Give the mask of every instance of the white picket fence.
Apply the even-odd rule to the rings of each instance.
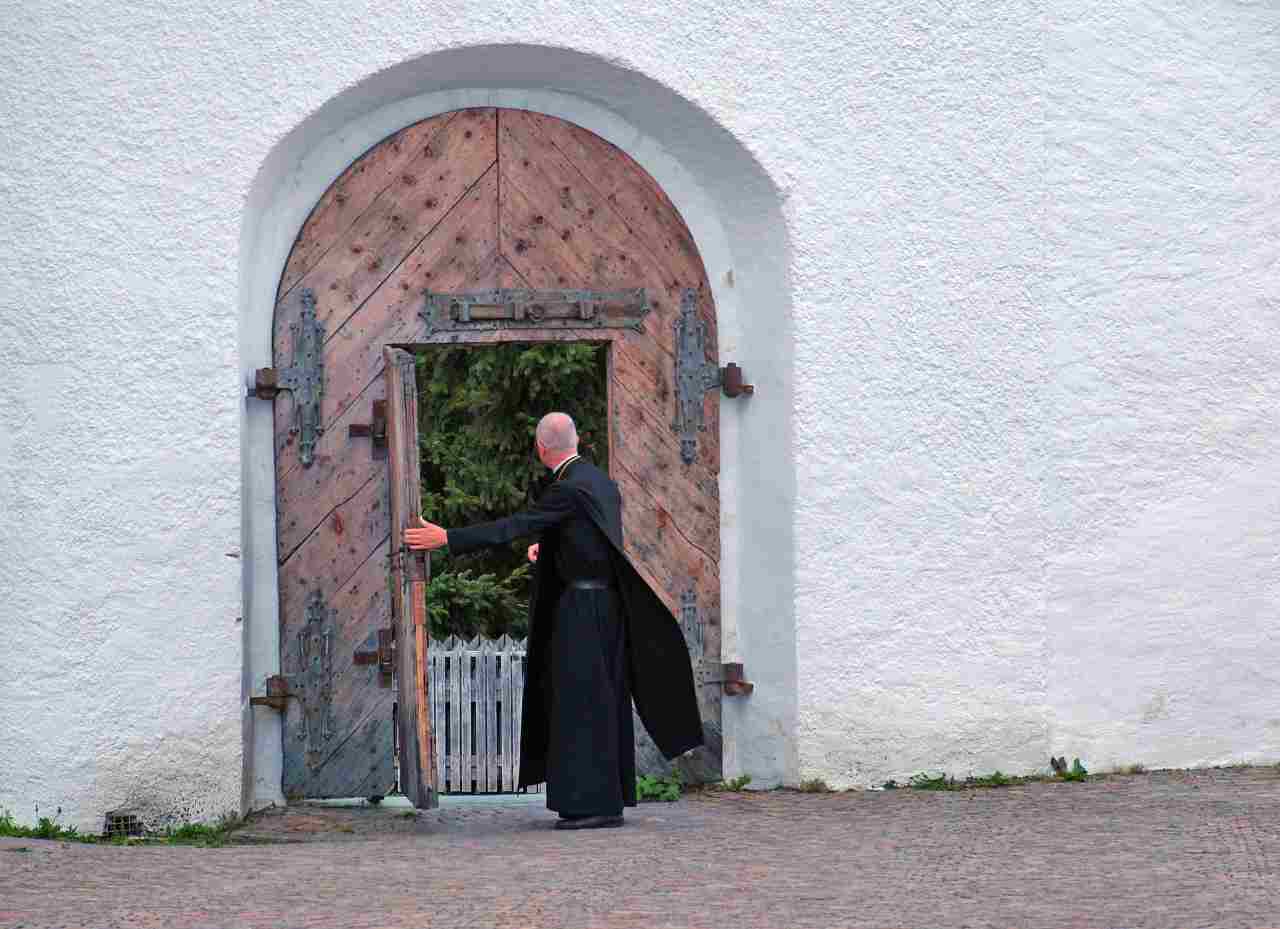
[[[428,648],[429,698],[438,790],[442,793],[507,793],[517,791],[520,750],[520,723],[525,669],[526,641],[505,636],[498,639],[476,638],[468,641],[455,637],[430,641]]]

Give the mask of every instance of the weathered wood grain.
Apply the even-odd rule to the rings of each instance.
[[[316,317],[327,326],[330,338],[442,218],[446,216],[495,161],[495,114],[488,109],[464,111],[440,127],[428,142],[348,229],[344,231],[320,261],[301,278],[297,287],[311,289],[316,295]],[[295,302],[285,299],[277,306],[276,327],[285,324],[285,330],[279,333],[281,347],[289,346],[287,326]]]
[[[389,527],[384,484],[378,477],[372,477],[325,517],[316,528],[281,565],[279,571],[282,616],[301,615],[306,592],[317,586],[324,588],[329,595],[356,570],[388,535]]]
[[[307,764],[307,746],[300,727],[304,707],[298,698],[288,701],[284,739],[285,760],[284,781],[285,792],[321,796],[364,796],[388,793],[395,783],[395,769],[391,754],[393,690],[381,687],[376,666],[357,666],[352,661],[355,650],[376,648],[376,628],[384,623],[390,607],[386,581],[386,546],[385,542],[343,583],[326,584],[327,577],[319,582],[333,616],[333,644],[332,707],[336,731],[316,769]],[[297,635],[304,624],[302,596],[282,614],[282,669],[287,676],[304,671]]]
[[[386,585],[392,531],[387,463],[371,456],[369,439],[348,437],[349,424],[369,421],[372,403],[385,394],[383,347],[465,342],[610,341],[611,472],[623,491],[626,552],[677,617],[683,592],[696,592],[706,656],[719,659],[718,400],[707,396],[697,461],[685,466],[671,424],[675,414],[673,329],[683,287],[699,289],[699,311],[707,326],[707,361],[716,362],[715,313],[701,260],[679,213],[653,179],[620,150],[572,124],[528,112],[482,110],[447,114],[400,131],[353,164],[318,204],[300,234],[280,282],[274,349],[278,368],[291,362],[290,322],[297,317],[303,287],[315,288],[318,317],[328,324],[321,434],[311,467],[301,468],[287,392],[275,401],[282,634],[301,621],[307,585],[321,585],[343,616],[334,694],[345,705],[343,746],[375,738],[389,693],[368,676],[374,668],[349,663],[355,647],[371,647],[378,626],[390,623],[395,585]],[[400,583],[399,652],[421,662],[400,677],[417,679],[401,739],[419,748],[401,767],[420,782],[512,789],[516,777],[523,660],[477,652],[475,669],[432,653],[426,637],[425,600],[410,581]],[[499,287],[602,288],[645,286],[654,308],[642,332],[575,330],[427,334],[419,314],[424,291],[451,292]],[[300,794],[371,784],[380,778],[342,747],[319,774],[285,779]],[[719,689],[707,686],[699,696],[705,720],[719,725]],[[468,720],[472,703],[494,706],[495,721],[477,716],[474,737]],[[446,705],[469,713],[449,720],[446,745]],[[282,661],[297,660],[282,641]]]
[[[420,481],[418,403],[414,358],[410,353],[390,346],[383,348],[387,401],[387,483],[390,509],[391,595],[397,642],[397,714],[400,743],[400,790],[418,808],[436,807],[438,790],[433,783],[427,724],[425,644],[417,629],[425,626],[425,601],[428,566],[425,552],[408,549],[401,541],[405,528],[420,524]]]
[[[327,252],[385,189],[403,174],[405,165],[421,153],[435,133],[458,114],[451,112],[419,122],[395,133],[372,148],[349,166],[324,193],[307,218],[293,246],[280,282],[278,296],[284,296]]]
[[[423,177],[444,177],[443,190],[425,194],[409,191],[384,192],[345,236],[304,279],[278,302],[274,326],[274,354],[276,367],[287,366],[292,355],[293,325],[301,312],[301,292],[308,289],[316,295],[316,318],[326,326],[326,381],[320,416],[327,432],[353,398],[349,382],[335,383],[343,373],[340,359],[334,359],[334,346],[358,337],[353,330],[375,338],[370,329],[390,323],[385,311],[414,304],[408,318],[415,318],[421,293],[467,254],[483,258],[496,250],[496,177],[485,187],[479,184],[493,166],[493,119],[490,115],[482,119],[461,118],[452,121],[436,135],[442,150],[462,148],[447,166],[435,166]],[[277,473],[286,473],[296,460],[297,450],[286,421],[276,416],[276,452],[283,465]],[[361,391],[373,378],[371,372],[359,386]],[[476,211],[477,203],[482,203],[489,209]]]
[[[278,543],[282,555],[292,550],[318,523],[338,500],[345,499],[359,484],[384,465],[372,458],[369,439],[348,436],[350,422],[369,422],[373,400],[382,398],[382,346],[417,341],[424,325],[418,315],[425,286],[437,280],[444,289],[476,289],[495,286],[501,262],[496,253],[496,174],[492,171],[448,217],[424,239],[393,276],[325,347],[327,429],[317,442],[313,464],[303,469],[286,427],[282,432],[277,406]]]
[[[575,124],[542,114],[523,112],[519,115],[582,172],[584,178],[604,199],[655,261],[681,279],[697,281],[706,279],[705,268],[689,231],[678,211],[654,179],[624,152],[602,138]],[[504,119],[515,118],[509,111],[503,111]]]

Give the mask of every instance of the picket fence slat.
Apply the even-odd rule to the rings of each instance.
[[[515,792],[518,783],[521,709],[526,641],[505,636],[495,640],[479,638],[468,641],[453,637],[429,642],[430,705],[438,787],[441,793],[480,793]]]

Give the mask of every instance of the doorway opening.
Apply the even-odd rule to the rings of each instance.
[[[578,428],[580,453],[607,472],[609,451],[608,342],[551,342],[421,346],[415,352],[422,518],[451,528],[502,518],[527,507],[540,497],[551,476],[534,455],[534,431],[541,416],[550,411],[568,412]],[[426,597],[430,640],[426,669],[439,790],[442,794],[514,793],[519,763],[520,704],[533,577],[527,549],[534,540],[521,539],[504,548],[454,555],[446,549],[433,553]]]

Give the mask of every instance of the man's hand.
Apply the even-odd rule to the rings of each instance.
[[[532,563],[536,563],[539,555],[539,544],[536,543],[528,547],[528,560]]]
[[[427,523],[421,526],[406,528],[403,534],[403,540],[405,545],[412,549],[419,550],[423,549],[430,550],[441,548],[447,544],[447,533],[445,529],[435,524]]]

